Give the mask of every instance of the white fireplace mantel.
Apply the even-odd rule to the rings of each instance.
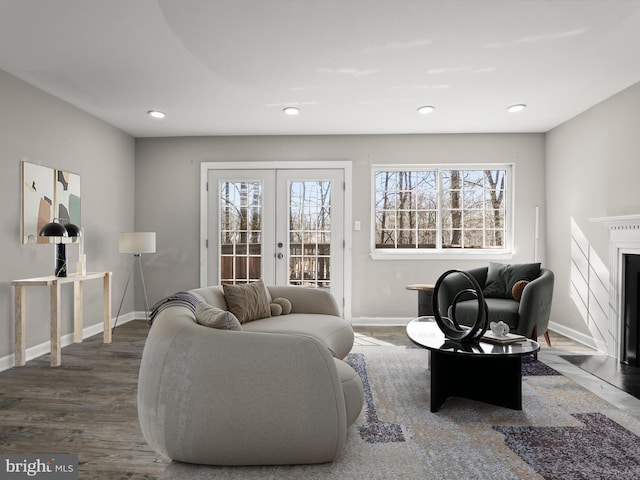
[[[607,217],[591,218],[590,221],[598,223],[603,223],[611,230],[633,230],[640,229],[640,214],[633,215],[615,216]]]
[[[609,295],[609,322],[607,336],[607,354],[615,358],[620,358],[623,324],[624,256],[629,254],[640,255],[640,214],[630,215],[594,218],[590,219],[592,222],[603,223],[609,228],[609,272],[610,276]]]

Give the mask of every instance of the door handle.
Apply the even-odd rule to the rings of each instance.
[[[278,259],[281,259],[285,256],[281,253],[278,253],[277,256]]]

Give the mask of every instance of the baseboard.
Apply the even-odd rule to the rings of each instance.
[[[25,360],[28,361],[50,353],[51,349],[51,342],[47,341],[37,345],[27,348],[25,352]],[[85,339],[98,334],[102,334],[103,330],[103,323],[101,322],[96,324],[83,328],[82,334],[82,338]],[[145,319],[144,311],[140,312],[137,311],[122,315],[118,319],[118,326],[137,319]],[[11,354],[0,358],[0,371],[6,370],[15,366],[15,355]],[[61,336],[60,340],[62,349],[63,347],[73,344],[73,332]],[[111,326],[113,327],[116,318],[111,318]]]
[[[597,345],[593,338],[589,335],[578,331],[569,327],[550,321],[548,327],[548,329],[558,333],[570,339],[594,349],[599,350]]]
[[[414,317],[356,317],[351,319],[351,324],[354,326],[406,326]]]

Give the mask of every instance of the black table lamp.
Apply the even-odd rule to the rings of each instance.
[[[39,236],[50,237],[55,237],[59,238],[56,249],[55,277],[67,277],[66,252],[66,244],[62,242],[64,237],[78,237],[81,235],[81,231],[79,227],[70,223],[63,225],[58,222],[55,221],[45,224],[39,232]]]

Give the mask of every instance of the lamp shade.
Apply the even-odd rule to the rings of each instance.
[[[64,225],[65,228],[69,237],[80,237],[81,235],[81,228],[74,224],[69,223]]]
[[[44,225],[40,231],[38,236],[53,237],[68,237],[69,235],[67,230],[64,225],[56,222],[51,222]]]
[[[121,233],[119,239],[119,253],[132,253],[136,254],[141,253],[156,253],[156,232],[128,232],[126,233]]]

